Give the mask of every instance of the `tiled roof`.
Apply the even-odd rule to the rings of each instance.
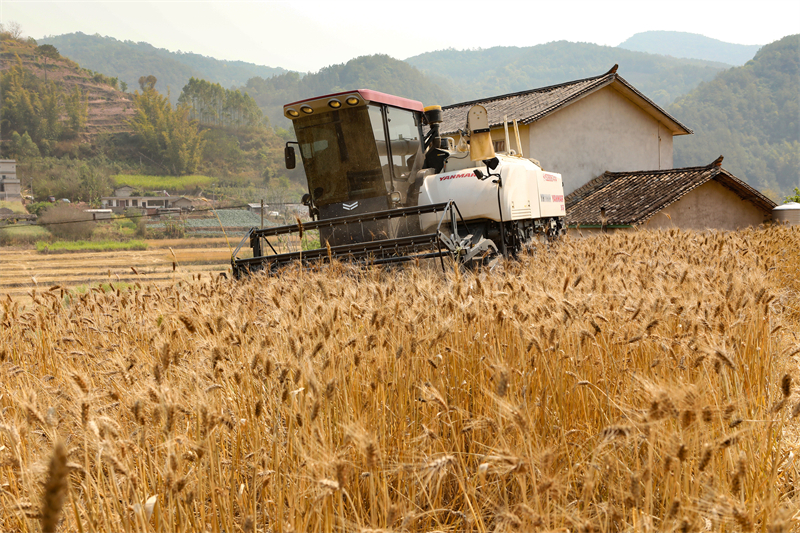
[[[450,105],[443,107],[443,121],[439,130],[444,134],[452,134],[465,127],[467,114],[472,105],[481,104],[486,108],[489,116],[490,127],[502,126],[504,117],[507,115],[509,121],[517,120],[519,124],[526,125],[535,122],[599,89],[614,83],[619,83],[626,92],[646,106],[651,106],[651,111],[658,115],[662,115],[666,122],[671,122],[677,134],[691,134],[691,130],[682,124],[656,104],[637,90],[616,73],[617,64],[608,72],[599,76],[536,89]]]
[[[607,172],[566,196],[567,221],[570,226],[629,225],[640,225],[693,190],[711,180],[715,180],[744,199],[769,212],[776,206],[774,202],[721,167],[722,156],[708,166],[633,172]]]

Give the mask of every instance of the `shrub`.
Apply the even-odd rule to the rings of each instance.
[[[146,238],[147,234],[147,217],[143,216],[142,212],[137,209],[125,209],[124,215],[129,218],[125,220],[126,226],[131,227],[134,231],[134,236],[138,238]]]
[[[46,210],[44,214],[39,217],[39,223],[45,226],[56,238],[66,240],[85,240],[90,239],[95,228],[91,214],[85,213],[78,208],[68,205],[56,205]]]
[[[29,213],[33,214],[37,216],[41,216],[47,209],[53,206],[53,204],[49,202],[41,201],[43,202],[37,202],[29,204],[26,207]]]

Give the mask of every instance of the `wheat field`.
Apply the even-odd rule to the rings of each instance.
[[[206,274],[229,270],[230,266],[231,248],[207,238],[213,247],[200,246],[189,248],[169,248],[169,242],[150,241],[151,247],[147,250],[142,250],[45,254],[32,249],[22,250],[11,250],[5,249],[0,252],[0,299],[9,296],[16,301],[27,304],[31,302],[32,291],[42,291],[56,285],[67,290],[83,289],[100,284],[125,284],[140,283],[171,284],[201,273]]]
[[[34,291],[30,306],[6,298],[0,308],[0,531],[208,531],[212,532],[401,531],[800,531],[799,391],[800,325],[800,228],[771,227],[734,233],[640,232],[564,240],[488,271],[462,272],[415,266],[361,270],[337,263],[313,272],[290,269],[277,276],[257,275],[240,283],[204,273],[171,285],[133,284],[127,292],[93,289],[65,305],[59,289]]]

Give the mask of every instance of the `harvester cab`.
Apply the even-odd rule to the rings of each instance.
[[[409,190],[414,182],[412,178],[423,165],[422,124],[422,105],[418,102],[373,91],[362,90],[302,101],[285,106],[285,115],[292,119],[297,138],[297,143],[307,178],[309,195],[305,200],[315,218],[326,219],[385,210],[409,205]],[[343,227],[321,232],[321,240],[335,245],[362,240],[361,229]],[[396,218],[373,221],[365,230],[370,239],[396,237],[399,230]],[[293,157],[294,143],[288,143],[286,161]]]
[[[481,105],[471,107],[458,143],[453,138],[441,136],[442,110],[438,105],[424,108],[420,102],[364,89],[304,100],[284,106],[284,115],[293,122],[297,140],[286,144],[285,155],[286,168],[295,168],[298,151],[305,171],[309,192],[303,197],[313,221],[294,225],[250,230],[234,253],[233,268],[236,277],[254,270],[273,270],[296,259],[308,263],[338,257],[377,264],[449,256],[468,263],[483,261],[499,252],[513,255],[539,234],[554,235],[561,230],[564,215],[563,192],[560,174],[545,173],[534,161],[517,156],[494,153],[488,113]],[[321,247],[313,250],[292,250],[290,234],[318,230]],[[238,252],[249,239],[254,257],[238,260]],[[553,204],[542,209],[543,202]]]

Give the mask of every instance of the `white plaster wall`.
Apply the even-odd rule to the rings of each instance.
[[[561,173],[564,180],[565,194],[571,192],[607,171],[629,171],[667,169],[673,166],[673,140],[670,131],[649,114],[609,85],[541,120],[534,123],[521,135],[529,148],[524,156],[539,159],[545,169]],[[492,138],[502,138],[502,130],[494,130]]]
[[[767,213],[760,209],[750,202],[742,199],[735,192],[712,180],[695,189],[657,214],[641,227],[649,229],[671,228],[675,227],[683,229],[704,230],[710,229],[725,230],[737,230],[751,226],[755,227],[771,219],[771,212]]]

